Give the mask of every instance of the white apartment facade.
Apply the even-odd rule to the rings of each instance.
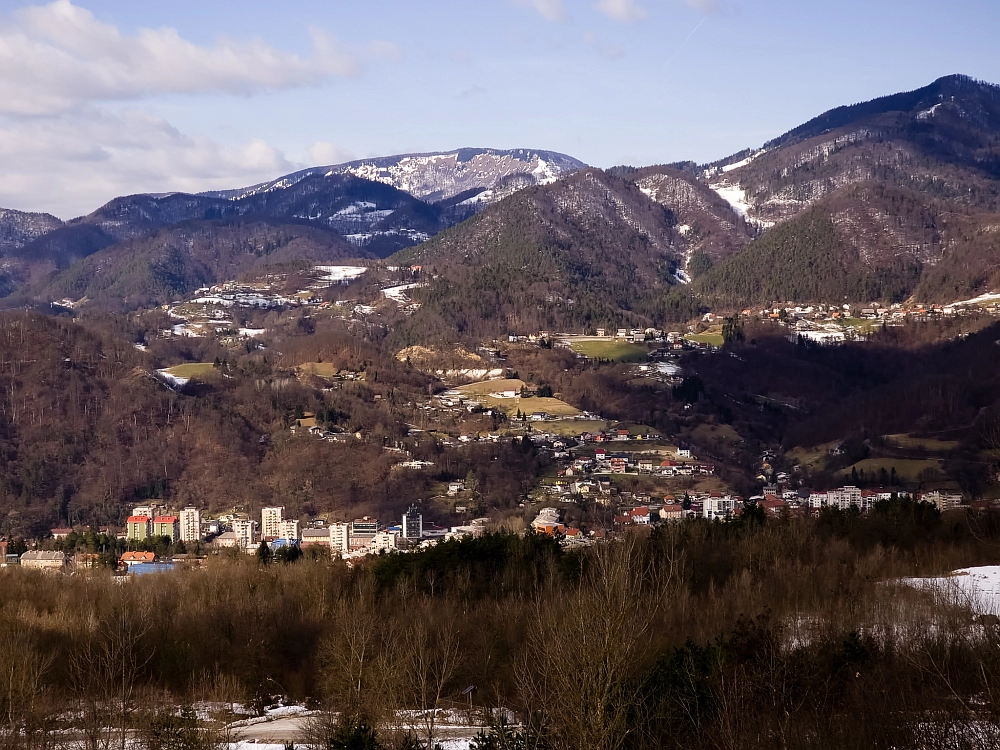
[[[296,520],[283,520],[277,525],[278,533],[275,538],[285,539],[291,541],[296,541],[301,538],[300,521]]]
[[[256,543],[258,535],[257,532],[258,526],[256,521],[241,519],[237,519],[232,522],[233,531],[236,538],[236,545],[245,549]]]
[[[277,507],[266,507],[262,508],[261,517],[261,533],[263,538],[268,539],[281,538],[279,527],[283,520],[283,516],[284,506]]]
[[[186,507],[180,513],[180,539],[184,542],[195,542],[202,540],[201,529],[201,511],[193,507]]]
[[[332,523],[329,527],[329,535],[331,551],[334,553],[348,553],[351,549],[350,545],[351,537],[351,524],[347,523]]]

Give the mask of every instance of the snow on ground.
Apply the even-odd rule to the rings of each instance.
[[[481,203],[491,202],[494,196],[494,192],[492,189],[488,189],[460,202],[458,205],[475,205]]]
[[[148,349],[147,345],[139,343],[134,343],[133,347],[140,351],[145,351]]]
[[[265,334],[267,329],[239,328],[239,335],[244,336],[250,337],[254,337],[259,336]]]
[[[724,200],[743,218],[747,220],[750,218],[748,214],[750,207],[746,199],[746,192],[738,185],[732,185],[728,183],[719,183],[708,186]]]
[[[319,280],[334,283],[341,283],[355,279],[367,272],[368,267],[351,266],[317,265],[315,269],[324,274]]]
[[[937,110],[942,106],[942,102],[934,105],[930,108],[926,110],[922,111],[916,115],[916,119],[921,120],[926,120],[935,115]]]
[[[189,378],[178,377],[172,374],[166,369],[162,369],[155,372],[166,382],[175,387],[183,387],[189,380]]]
[[[677,231],[683,236],[687,236],[691,230],[691,226],[686,224],[682,224],[677,226]]]
[[[382,289],[382,294],[387,298],[404,305],[410,301],[405,292],[414,288],[418,288],[425,285],[421,283],[410,283]]]
[[[946,576],[934,578],[906,578],[902,582],[918,588],[939,592],[955,603],[968,606],[978,614],[1000,614],[1000,566],[981,566],[957,570]]]
[[[752,153],[744,159],[724,166],[720,169],[724,173],[729,172],[747,165],[759,156],[764,153],[763,149]]]
[[[992,302],[1000,301],[1000,293],[988,293],[966,300],[956,301],[944,306],[944,310],[949,310],[959,306],[981,304]]]

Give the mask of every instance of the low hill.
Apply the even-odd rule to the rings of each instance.
[[[198,288],[230,279],[257,266],[306,260],[318,263],[371,256],[334,233],[306,224],[246,218],[242,219],[187,222],[165,228],[104,248],[18,296],[14,301],[29,297],[45,301],[89,297],[92,306],[113,310],[128,310],[165,303]]]
[[[425,243],[395,255],[393,262],[422,265],[424,272],[435,277],[425,289],[414,290],[414,298],[422,303],[421,309],[395,334],[404,345],[455,333],[480,338],[521,330],[577,330],[599,325],[648,323],[655,316],[658,295],[673,285],[682,260],[681,241],[672,212],[647,197],[634,183],[590,168],[548,186],[531,188],[517,193]]]

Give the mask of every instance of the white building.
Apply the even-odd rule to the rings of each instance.
[[[256,521],[241,519],[237,519],[232,522],[233,531],[235,535],[237,547],[247,548],[256,543],[258,539],[258,526]]]
[[[371,548],[374,553],[393,551],[398,548],[399,536],[398,531],[378,531],[375,535],[371,543]]]
[[[276,538],[285,539],[291,541],[299,540],[301,538],[300,521],[296,520],[283,520],[278,525],[278,534]]]
[[[703,502],[703,517],[707,519],[725,519],[732,516],[736,507],[736,500],[731,496],[727,495],[722,497],[707,497]]]
[[[262,509],[261,516],[261,534],[266,539],[271,539],[280,538],[279,526],[283,519],[283,506],[278,507],[266,507]]]
[[[180,513],[180,539],[184,542],[195,542],[202,540],[201,527],[201,515],[200,510],[190,506],[183,509]]]
[[[416,505],[411,505],[407,511],[402,515],[402,536],[406,539],[421,539],[423,532],[422,517]]]
[[[329,527],[329,536],[331,551],[335,553],[339,552],[345,554],[350,551],[351,528],[351,524],[347,523],[332,523]]]

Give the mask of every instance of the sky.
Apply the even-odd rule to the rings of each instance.
[[[960,72],[1000,84],[1000,56],[995,52],[1000,6],[995,0],[941,0],[806,2],[802,0],[302,0],[173,0],[169,3],[75,0],[33,4],[0,0],[0,207],[51,213],[64,219],[89,213],[115,196],[140,192],[196,191],[242,187],[302,168],[380,155],[448,150],[460,147],[537,148],[563,152],[598,167],[690,161],[709,162],[762,143],[835,106],[923,86],[941,76]]]

